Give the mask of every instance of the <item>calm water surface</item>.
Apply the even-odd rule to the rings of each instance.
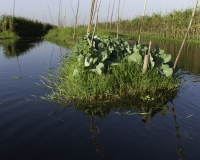
[[[154,114],[146,123],[142,122],[143,116],[126,112],[118,114],[117,110],[107,111],[105,118],[91,118],[84,112],[72,106],[64,109],[57,104],[49,104],[45,101],[41,100],[40,97],[45,95],[46,91],[35,83],[40,83],[39,77],[44,74],[47,69],[52,66],[56,67],[61,56],[65,54],[68,50],[46,41],[32,41],[21,41],[11,45],[5,43],[0,45],[0,160],[60,160],[68,159],[77,160],[81,159],[92,160],[98,159],[117,160],[143,160],[147,159],[158,160],[176,160],[181,159],[196,160],[200,160],[200,75],[200,64],[199,55],[200,47],[197,45],[186,45],[179,62],[183,75],[184,85],[173,101],[167,103],[169,111],[166,115]],[[159,42],[162,47],[174,57],[181,44],[176,44],[167,42],[163,43]],[[174,105],[175,111],[171,110]]]

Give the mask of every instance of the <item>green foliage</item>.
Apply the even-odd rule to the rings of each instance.
[[[55,77],[49,73],[41,78],[43,86],[51,89],[51,93],[43,98],[45,99],[62,103],[67,103],[68,101],[101,99],[105,100],[108,98],[109,100],[127,96],[129,97],[141,94],[145,95],[141,97],[147,97],[147,95],[153,95],[160,91],[167,91],[169,92],[178,90],[179,84],[179,79],[175,76],[169,76],[168,69],[164,67],[170,62],[170,58],[161,49],[152,51],[152,63],[154,62],[154,67],[150,68],[147,73],[143,74],[142,71],[142,61],[147,49],[147,45],[138,44],[136,43],[133,47],[123,40],[114,38],[104,37],[100,38],[96,36],[93,39],[90,35],[82,38],[78,44],[74,48],[72,54],[63,58],[60,64],[60,68],[57,72]],[[163,74],[167,75],[168,77],[164,76]]]
[[[144,59],[144,57],[148,49],[148,46],[143,44],[139,44],[136,42],[134,46],[130,46],[127,42],[120,38],[112,38],[104,36],[100,38],[96,36],[92,37],[91,35],[87,35],[81,39],[74,48],[73,51],[73,56],[76,57],[80,64],[78,67],[83,64],[85,69],[85,70],[94,72],[99,74],[106,73],[107,73],[108,69],[108,68],[113,67],[117,65],[119,65],[119,63],[124,62],[134,63],[141,67]],[[157,45],[154,50],[149,52],[151,53],[150,60],[151,68],[149,69],[157,69],[160,73],[165,75],[166,76],[170,76],[174,73],[173,72],[172,66],[170,66],[171,62],[171,55],[169,54],[165,54],[163,49],[162,51]],[[77,76],[77,74],[80,69],[78,68],[75,68],[74,72]]]
[[[144,99],[143,97],[148,97],[148,95],[153,95],[157,96],[159,92],[164,92],[168,93],[177,90],[179,86],[179,81],[178,77],[166,77],[160,74],[157,74],[156,70],[152,70],[144,74],[141,72],[140,68],[137,68],[137,65],[133,63],[122,63],[116,67],[112,68],[112,74],[105,74],[99,75],[92,72],[82,72],[74,76],[74,70],[79,64],[77,60],[73,58],[66,57],[61,64],[59,69],[56,74],[56,76],[52,75],[52,71],[48,72],[46,76],[41,77],[42,86],[46,88],[50,89],[50,93],[44,99],[51,101],[62,103],[66,103],[79,100],[83,101],[88,100],[97,100],[105,102],[106,101],[110,101],[120,99],[123,97],[135,97],[136,95],[140,95],[140,99],[143,101],[149,102],[148,99]]]
[[[73,49],[73,55],[78,58],[76,59],[79,61],[84,61],[84,67],[88,70],[95,72],[99,74],[102,74],[102,72],[106,72],[109,66],[113,66],[118,65],[118,61],[119,62],[125,58],[125,56],[131,53],[130,47],[128,43],[121,39],[105,37],[100,38],[96,36],[93,38],[89,35],[84,37],[79,42]],[[92,45],[89,44],[92,39]]]

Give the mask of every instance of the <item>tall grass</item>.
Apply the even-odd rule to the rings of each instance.
[[[144,15],[143,20],[143,25],[141,35],[158,36],[168,38],[179,39],[183,39],[188,26],[189,25],[192,13],[192,9],[188,9],[184,10],[175,10],[170,13],[165,14],[159,13],[154,13],[150,16],[151,15]],[[138,35],[138,31],[140,30],[141,18],[141,16],[136,16],[138,17],[135,17],[131,20],[121,20],[120,23],[120,32],[125,34],[126,33],[137,35]],[[200,39],[200,27],[199,29],[200,21],[200,10],[197,10],[195,14],[193,22],[194,22],[191,26],[190,30],[188,34],[188,39]],[[99,24],[99,28],[101,28],[105,27],[107,22]],[[115,30],[115,27],[112,26],[110,29]]]
[[[134,96],[140,94],[148,95],[152,95],[160,91],[166,91],[170,92],[178,90],[179,85],[179,81],[178,77],[166,77],[157,73],[157,70],[153,70],[149,71],[144,75],[141,71],[141,66],[136,65],[131,63],[124,62],[117,66],[111,67],[108,70],[106,74],[99,75],[89,71],[88,72],[84,70],[82,62],[78,62],[77,59],[72,56],[65,58],[61,64],[60,68],[57,73],[55,77],[50,74],[46,77],[42,77],[47,83],[46,87],[53,89],[51,93],[46,98],[52,101],[57,101],[64,102],[74,100],[81,100],[105,99],[119,99],[122,97],[127,97]],[[82,71],[76,76],[74,72],[77,67]]]

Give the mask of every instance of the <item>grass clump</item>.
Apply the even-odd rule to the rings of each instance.
[[[20,38],[16,35],[17,34],[11,31],[2,31],[4,32],[0,32],[0,39],[17,39]]]
[[[122,39],[118,38],[102,37],[100,38],[96,36],[88,35],[81,39],[73,49],[72,54],[63,58],[60,67],[55,76],[49,73],[47,77],[41,77],[48,82],[46,87],[51,88],[51,93],[44,98],[48,100],[63,103],[80,100],[88,100],[101,99],[105,100],[118,99],[122,97],[128,97],[140,95],[140,99],[148,100],[148,95],[156,94],[158,92],[172,92],[177,90],[179,86],[179,77],[174,76],[175,70],[172,69],[171,60],[170,62],[171,56],[164,53],[165,52],[157,47],[151,51],[151,53],[148,72],[144,73],[142,71],[144,57],[148,49],[146,45],[136,43],[134,46],[130,46],[127,42]],[[46,83],[42,81],[44,85]]]

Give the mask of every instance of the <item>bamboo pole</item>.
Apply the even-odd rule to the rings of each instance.
[[[96,20],[93,32],[91,42],[91,44],[93,44],[93,40],[96,29],[98,18],[99,9],[100,9],[101,0],[99,0],[98,9],[97,6],[95,10],[96,16]]]
[[[65,27],[66,29],[66,24],[67,26],[66,21],[66,4],[65,7],[65,12],[64,21]]]
[[[173,69],[175,69],[177,64],[177,62],[179,58],[184,45],[188,35],[190,29],[192,24],[192,22],[194,18],[195,13],[198,3],[199,0],[196,0],[196,3],[193,10],[191,19],[187,30],[185,34],[185,36],[181,46],[178,54],[174,63]]]
[[[124,8],[125,2],[125,0],[124,1],[122,9],[121,16],[122,18]]]
[[[111,28],[112,20],[114,9],[115,4],[115,0],[114,0],[112,10],[110,23],[110,30]]]
[[[73,39],[75,39],[76,29],[78,18],[78,13],[80,0],[78,0],[77,10],[75,22],[74,29]]]
[[[144,8],[142,17],[141,22],[140,29],[139,30],[139,34],[138,43],[140,43],[141,35],[141,33],[143,25],[143,21],[146,10],[147,0],[145,0]]]
[[[118,12],[117,16],[118,14],[117,20],[118,18],[117,23],[117,37],[118,39],[119,31],[119,22],[120,18],[119,14],[120,6],[120,0],[118,0]]]
[[[108,25],[109,12],[110,8],[110,4],[111,0],[109,0],[109,4],[107,17],[106,26],[106,30]]]
[[[51,18],[51,19],[54,26],[54,23],[51,13],[49,6],[50,5],[47,5],[48,7]]]
[[[11,31],[13,31],[14,27],[14,17],[15,5],[15,0],[14,1],[13,8],[12,20],[12,24],[11,28],[12,26]]]
[[[84,29],[86,25],[85,23],[86,19],[86,14],[84,17],[83,24]]]
[[[87,34],[90,34],[91,26],[93,18],[94,12],[95,0],[92,0],[90,14],[90,18],[88,23]]]
[[[95,15],[96,15],[98,8],[98,0],[97,0],[95,4],[95,10],[94,8],[92,20],[93,21]],[[98,23],[98,15],[97,15],[95,20],[94,29],[95,30],[96,30]]]
[[[71,0],[69,0],[70,2],[70,3],[74,17],[75,19],[75,13],[72,5]]]
[[[60,21],[61,27],[62,29],[64,25],[63,18],[63,11],[62,2],[60,0]]]
[[[60,19],[61,15],[61,0],[60,0],[59,7],[58,20],[58,26],[60,29],[61,25],[61,17]]]

